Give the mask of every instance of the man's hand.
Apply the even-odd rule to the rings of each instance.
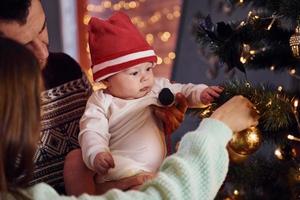
[[[124,191],[134,189],[139,189],[140,186],[145,182],[154,178],[156,174],[147,172],[143,172],[141,173],[131,177],[129,177],[114,181],[110,181],[99,184],[96,184],[96,194],[103,194],[109,190],[114,188],[119,189]]]
[[[168,134],[169,134],[175,131],[180,125],[184,118],[184,115],[188,107],[188,103],[184,95],[180,93],[177,93],[175,97],[175,103],[173,106],[169,107],[163,107],[153,106],[155,116],[159,119],[164,123],[165,130],[163,131]]]

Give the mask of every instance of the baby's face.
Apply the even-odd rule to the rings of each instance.
[[[154,63],[146,62],[148,63],[143,63],[139,64],[120,72],[119,73],[112,76],[107,79],[108,89],[107,87],[107,92],[116,97],[124,99],[134,99],[139,98],[144,96],[151,91],[152,87],[154,83],[154,77],[152,69],[154,65],[152,64]]]

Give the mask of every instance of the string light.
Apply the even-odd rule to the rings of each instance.
[[[104,1],[99,4],[91,4],[93,3],[88,4],[86,9],[90,12],[103,12],[108,9],[115,11],[123,9],[127,10],[132,9],[134,9],[140,6],[142,2],[143,3],[147,0],[143,0],[126,2],[123,0],[122,0],[118,2],[114,3],[111,1],[107,0],[105,1]]]
[[[90,20],[91,16],[87,15],[84,15],[83,20],[83,22],[86,26]]]
[[[240,57],[240,61],[243,65],[244,64],[247,62],[247,59],[242,56]]]
[[[298,103],[299,103],[298,99],[295,99],[293,102],[293,111],[297,124],[299,131],[300,129],[300,124],[299,119],[298,112],[297,108],[298,110]]]
[[[170,32],[166,32],[168,31],[161,33],[157,34],[160,35],[161,35],[160,38],[163,42],[167,42],[171,36]]]
[[[234,195],[237,196],[239,195],[239,192],[236,188],[233,192]]]
[[[246,82],[245,85],[246,87],[250,88],[251,86],[249,82]]]
[[[289,140],[297,141],[300,142],[300,138],[294,136],[289,134],[287,137]]]
[[[272,104],[272,100],[268,100],[270,101],[266,104],[266,107],[270,107]]]
[[[271,71],[274,71],[275,70],[275,66],[273,64],[270,68]]]
[[[277,90],[280,92],[284,89],[283,88],[282,86],[278,86]]]
[[[283,156],[281,151],[278,147],[274,152],[275,156],[279,159],[282,160],[283,158]]]
[[[294,102],[294,110],[297,111],[298,103],[298,99],[295,99]]]
[[[170,52],[168,55],[169,58],[173,60],[174,58],[175,60],[176,54],[174,52]]]
[[[289,70],[289,74],[291,75],[295,75],[296,73],[296,69],[293,68]]]
[[[170,64],[171,63],[171,59],[169,57],[165,57],[163,60],[164,63],[166,64]]]
[[[111,8],[112,6],[112,2],[110,1],[104,1],[103,3],[103,7],[107,9],[107,8]]]
[[[129,8],[133,9],[139,6],[139,3],[134,1],[130,1],[132,2],[129,2],[128,7],[129,5]]]
[[[162,64],[162,58],[158,56],[157,59],[157,64]]]
[[[300,80],[300,76],[296,74],[298,73],[297,72],[295,68],[292,68],[288,70],[289,75],[292,76],[292,77],[297,79]]]
[[[147,34],[146,35],[146,41],[151,45],[152,45],[154,41],[154,37],[153,34],[149,33]]]
[[[175,18],[179,18],[181,15],[181,14],[180,10],[175,10],[173,13],[173,14]],[[174,7],[174,9],[175,9],[175,8]]]
[[[212,108],[211,104],[207,104],[209,105],[200,105],[198,106],[201,107],[205,108],[205,110],[204,111],[199,113],[200,117],[203,118],[207,117],[212,111],[211,106]],[[204,107],[206,106],[206,108]]]
[[[121,9],[122,8],[120,4],[114,4],[112,7],[114,11],[117,11]]]
[[[252,13],[254,12],[250,11],[248,13],[248,17],[252,16]]]
[[[251,60],[251,53],[255,54],[255,51],[251,50],[251,49],[250,45],[244,43],[242,49],[242,54],[240,58],[240,62],[243,64],[244,64],[248,61],[249,57]]]
[[[270,30],[272,27],[276,19],[275,15],[272,15],[272,20],[270,24],[268,25],[267,30]]]

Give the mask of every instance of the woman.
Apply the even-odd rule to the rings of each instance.
[[[31,187],[25,187],[31,175],[33,157],[39,135],[40,106],[39,104],[41,87],[40,74],[38,63],[32,54],[21,45],[11,40],[0,38],[0,127],[0,194],[1,199],[37,199],[41,200],[54,199],[76,199],[76,197],[60,196],[55,190],[45,183],[38,184]],[[197,129],[185,135],[181,142],[178,152],[165,160],[156,178],[148,182],[138,191],[123,192],[119,190],[111,190],[102,196],[81,195],[78,199],[196,199],[213,199],[220,187],[226,175],[228,166],[228,155],[225,147],[232,135],[232,131],[239,131],[257,123],[257,115],[254,111],[250,102],[242,96],[236,96],[215,111],[211,117],[203,120]]]
[[[0,39],[0,86],[0,138],[0,187],[2,197],[7,192],[17,195],[20,193],[15,189],[25,187],[28,180],[33,169],[33,158],[39,136],[40,106],[40,99],[39,95],[41,90],[40,72],[39,65],[32,53],[17,43],[7,39]]]

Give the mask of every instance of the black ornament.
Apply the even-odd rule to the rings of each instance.
[[[158,96],[159,101],[162,105],[166,106],[170,106],[174,101],[175,97],[174,99],[174,95],[169,88],[163,88],[160,92]]]

